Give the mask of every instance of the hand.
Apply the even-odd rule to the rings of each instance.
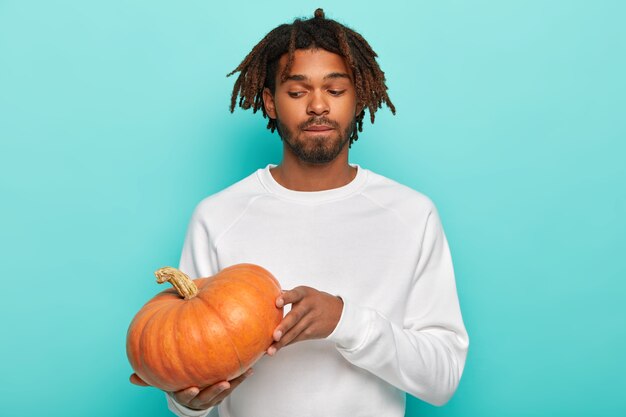
[[[291,309],[274,331],[273,338],[275,342],[267,349],[267,354],[272,356],[283,347],[299,341],[324,338],[331,334],[339,322],[343,308],[343,300],[339,297],[308,287],[302,286],[284,292],[276,299],[276,307],[281,308],[287,304],[292,304]]]
[[[223,381],[201,389],[197,387],[191,387],[175,392],[168,392],[178,403],[186,407],[197,410],[205,410],[219,404],[225,398],[240,384],[248,377],[253,374],[252,368],[247,370],[244,374],[230,381]],[[130,378],[131,383],[141,386],[150,386],[136,374],[132,374]]]

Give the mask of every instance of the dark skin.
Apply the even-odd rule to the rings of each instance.
[[[357,113],[356,94],[349,68],[341,56],[321,49],[296,50],[289,78],[283,83],[277,75],[276,89],[273,95],[267,88],[263,94],[265,109],[269,117],[280,120],[293,134],[291,140],[300,141],[305,144],[317,141],[328,147],[341,141],[339,137],[349,126]],[[278,308],[291,303],[291,310],[277,327],[273,335],[275,341],[267,350],[268,355],[273,355],[287,345],[304,340],[325,338],[332,333],[338,323],[343,307],[343,301],[337,297],[310,287],[301,286],[285,292],[275,301]],[[304,160],[296,155],[283,137],[283,159],[280,165],[271,170],[274,179],[286,188],[299,191],[320,191],[341,187],[352,181],[356,174],[356,169],[348,164],[348,147],[345,142],[336,157],[325,163],[315,163]],[[312,118],[323,118],[332,122],[329,129],[307,130],[298,127]],[[280,59],[279,75],[286,62],[286,56]]]
[[[349,132],[357,111],[356,94],[351,73],[342,56],[320,49],[296,50],[289,78],[284,83],[279,79],[286,62],[286,56],[281,57],[274,94],[267,89],[263,92],[264,106],[269,117],[279,120],[283,127],[283,161],[270,171],[277,182],[286,188],[298,191],[320,191],[341,187],[352,181],[356,175],[356,169],[348,164],[348,148],[344,133]],[[338,297],[310,287],[300,286],[284,292],[275,300],[278,308],[291,304],[291,310],[278,325],[273,334],[274,343],[266,350],[268,355],[273,356],[284,347],[300,341],[327,338],[336,327],[343,309],[343,301]],[[241,376],[230,381],[223,381],[202,389],[194,386],[171,394],[178,403],[192,409],[206,409],[217,405],[253,373],[251,368]],[[304,152],[332,156],[330,160],[323,162],[314,162],[294,153],[293,146],[300,147]],[[148,386],[134,373],[129,380],[136,385]],[[306,123],[314,119],[315,123]],[[286,138],[287,129],[290,137]]]
[[[223,381],[202,389],[195,387],[190,387],[186,389],[175,392],[169,392],[178,403],[195,410],[204,410],[219,404],[225,398],[240,384],[248,377],[254,373],[251,368],[242,375],[230,381]],[[130,378],[130,382],[139,386],[150,386],[136,374],[132,374]]]
[[[289,78],[282,83],[279,76],[287,60],[286,56],[281,57],[276,83],[276,89],[273,95],[267,87],[263,93],[264,104],[266,112],[270,118],[279,120],[292,134],[291,142],[301,143],[304,149],[317,143],[320,148],[331,148],[340,141],[339,137],[349,126],[357,113],[356,92],[352,81],[351,72],[341,56],[321,49],[296,50]],[[356,176],[356,169],[348,164],[348,145],[344,145],[332,160],[324,163],[315,163],[298,158],[283,136],[283,161],[270,172],[278,183],[289,189],[299,191],[321,191],[340,187],[349,183]],[[326,130],[311,130],[313,126],[302,129],[298,126],[313,118],[326,119],[332,125]]]

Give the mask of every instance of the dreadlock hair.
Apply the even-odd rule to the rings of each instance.
[[[350,137],[350,145],[359,138],[357,131],[362,132],[365,109],[369,110],[371,123],[374,123],[375,113],[385,103],[395,115],[395,107],[389,99],[384,74],[376,61],[377,55],[363,37],[353,30],[331,19],[326,19],[323,9],[319,8],[314,11],[314,17],[306,20],[297,19],[291,24],[282,24],[271,31],[256,45],[235,70],[226,76],[240,72],[234,86],[231,98],[230,111],[234,112],[239,95],[238,106],[245,110],[251,108],[255,114],[261,108],[264,118],[267,117],[262,98],[264,88],[268,88],[273,95],[276,87],[276,74],[281,56],[287,54],[287,62],[281,74],[281,83],[286,80],[293,64],[295,50],[320,48],[339,55],[345,59],[353,74],[356,93],[357,107],[362,109],[356,117],[356,125]],[[277,126],[276,120],[270,118],[267,127],[273,133]]]

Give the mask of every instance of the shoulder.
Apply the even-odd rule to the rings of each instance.
[[[193,219],[201,221],[209,219],[220,220],[225,220],[242,212],[253,200],[268,193],[258,179],[258,171],[255,172],[226,188],[201,200],[195,208],[193,215]]]
[[[436,207],[432,200],[426,195],[410,187],[379,174],[369,171],[368,174],[369,178],[368,185],[363,191],[363,195],[379,205],[388,209],[396,211],[398,215],[409,220],[411,219],[428,217],[431,213],[436,212]]]

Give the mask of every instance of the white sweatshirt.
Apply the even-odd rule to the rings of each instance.
[[[304,285],[343,297],[344,308],[336,329],[325,339],[299,342],[281,349],[274,357],[265,356],[254,365],[254,375],[248,378],[217,407],[220,417],[355,417],[359,416],[400,417],[405,413],[405,392],[432,404],[441,405],[448,401],[456,389],[464,367],[469,341],[461,316],[450,252],[436,208],[426,196],[359,166],[355,179],[344,187],[316,192],[302,192],[286,189],[272,178],[269,165],[228,188],[203,200],[197,207],[191,219],[179,267],[193,278],[209,276],[228,266],[239,263],[256,263],[273,273],[285,290]],[[167,396],[169,409],[179,416],[205,416],[209,412],[189,410]]]

